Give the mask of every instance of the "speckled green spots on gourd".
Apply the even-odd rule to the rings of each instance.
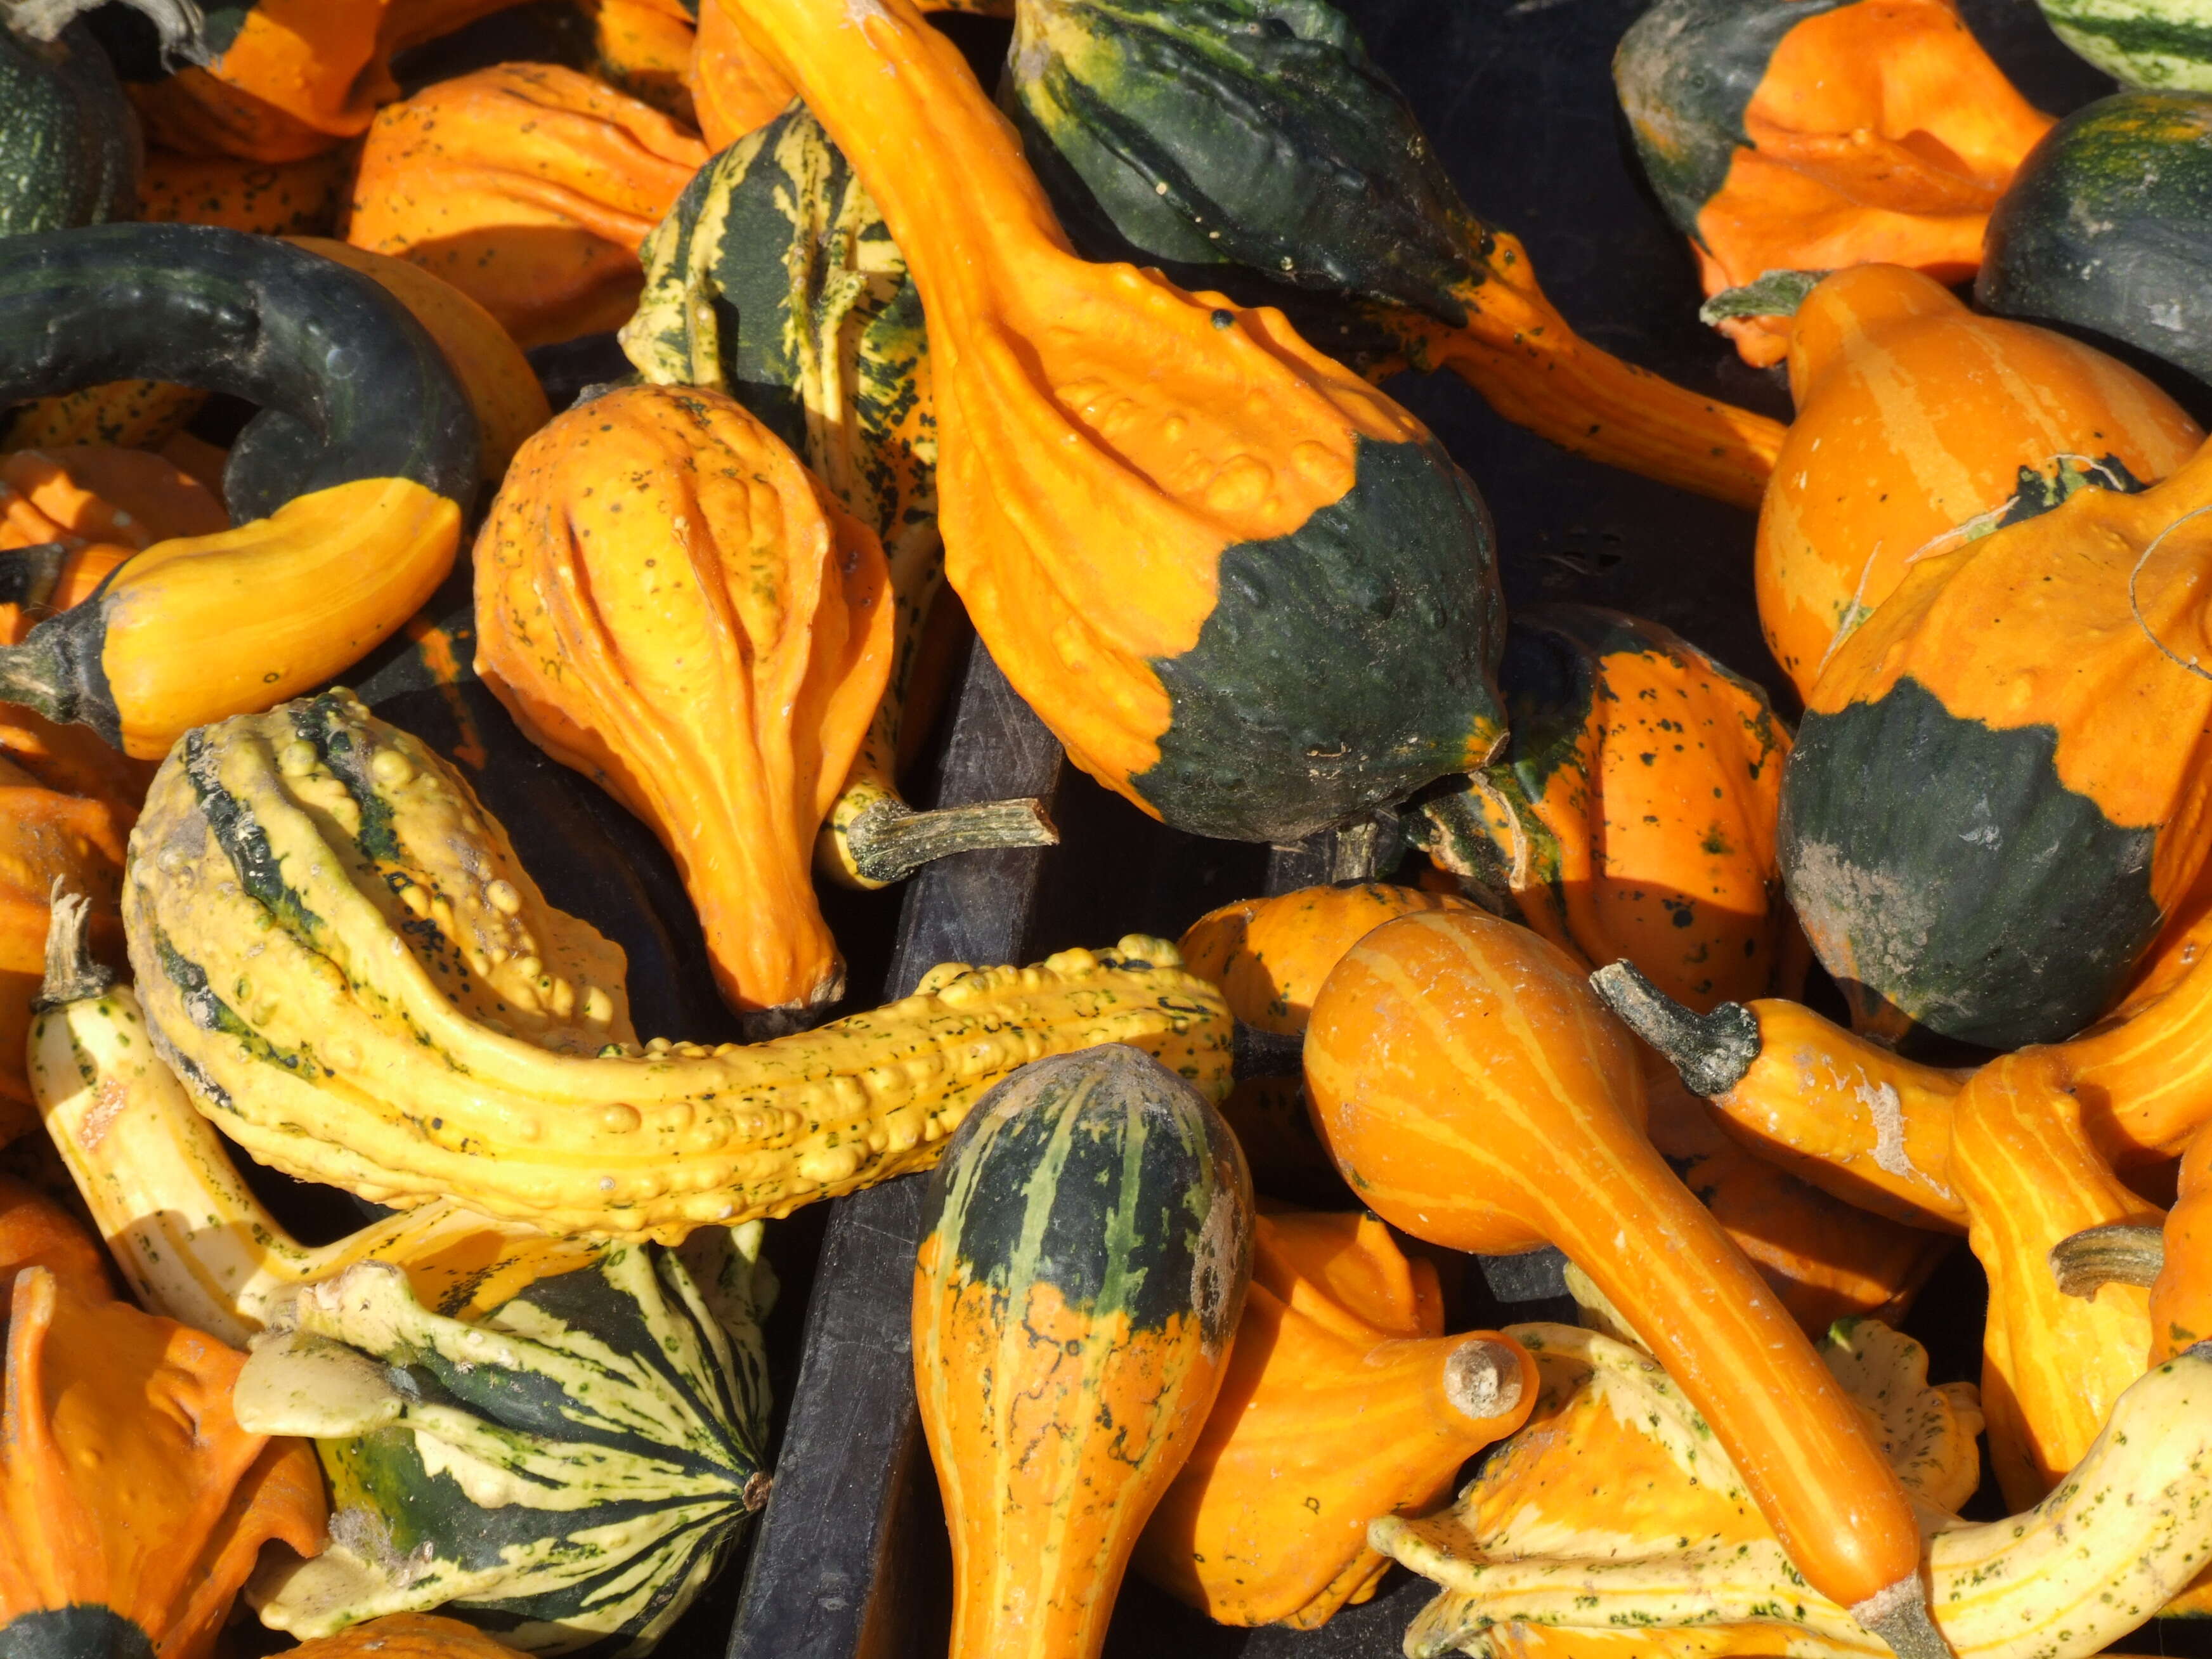
[[[2168,88],[2212,91],[2212,8],[2203,0],[2039,0],[2045,16],[2058,37],[2082,58],[2130,88],[2150,90]]]
[[[645,1654],[705,1587],[768,1494],[764,1455],[769,1395],[758,1325],[775,1297],[774,1276],[759,1256],[762,1228],[706,1229],[678,1252],[647,1245],[614,1249],[597,1265],[544,1278],[477,1321],[465,1324],[420,1307],[398,1268],[372,1262],[303,1289],[254,1346],[236,1396],[241,1419],[314,1437],[333,1491],[332,1547],[321,1558],[266,1573],[252,1593],[265,1624],[307,1638],[392,1612],[444,1608],[529,1653]]]

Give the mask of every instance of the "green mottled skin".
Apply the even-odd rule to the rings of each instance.
[[[2059,38],[2084,58],[2130,88],[2212,91],[2212,6],[2204,0],[2040,0],[2043,12]]]
[[[0,25],[0,237],[69,228],[130,216],[136,212],[141,148],[135,118],[107,60],[83,26],[72,24],[53,43],[35,42]]]

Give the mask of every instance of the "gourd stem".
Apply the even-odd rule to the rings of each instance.
[[[1723,1003],[1708,1014],[1699,1015],[1665,994],[1631,963],[1623,959],[1601,968],[1589,976],[1593,988],[1633,1031],[1674,1064],[1688,1090],[1708,1099],[1725,1095],[1747,1075],[1760,1054],[1761,1040],[1757,1016],[1740,1003]]]
[[[13,604],[27,612],[48,607],[70,552],[70,545],[58,540],[9,550],[0,555],[0,603]]]
[[[1893,1583],[1848,1609],[1852,1618],[1871,1633],[1881,1639],[1899,1659],[1954,1659],[1954,1650],[1936,1624],[1928,1606],[1925,1589],[1917,1574]]]
[[[1059,833],[1040,799],[1018,797],[920,811],[893,798],[878,801],[854,818],[845,833],[854,869],[865,881],[886,885],[904,878],[925,864],[962,852],[1058,845]]]
[[[1439,367],[1449,367],[1472,385],[1498,413],[1579,454],[1753,511],[1760,505],[1786,429],[1782,422],[1689,390],[1613,356],[1579,337],[1538,287],[1524,248],[1510,234],[1493,231],[1483,279],[1456,291],[1467,311],[1464,325],[1416,324]]]
[[[2136,1224],[2116,1223],[2085,1229],[2062,1239],[2049,1249],[2048,1261],[2057,1286],[2064,1296],[2093,1298],[2103,1285],[2112,1283],[2146,1287],[2154,1284],[2163,1267],[2165,1256],[2163,1235],[2160,1228]]]
[[[108,697],[106,676],[100,658],[105,641],[105,607],[96,601],[89,601],[39,623],[20,643],[0,646],[0,702],[19,704],[58,724],[88,724],[112,746],[121,747],[120,720]]]
[[[1461,1343],[1445,1359],[1444,1393],[1452,1407],[1472,1419],[1482,1420],[1507,1416],[1517,1408],[1523,1391],[1520,1363],[1516,1352],[1504,1344],[1477,1337]]]
[[[88,933],[91,904],[87,896],[64,891],[62,879],[57,877],[51,896],[50,920],[45,950],[45,973],[40,993],[32,1006],[34,1012],[45,1012],[75,1001],[93,1000],[104,994],[115,984],[115,973],[90,957]]]

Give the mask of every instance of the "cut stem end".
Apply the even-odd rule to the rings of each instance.
[[[2057,1287],[2064,1296],[2093,1298],[2105,1285],[2112,1283],[2148,1287],[2154,1282],[2164,1266],[2164,1242],[2161,1230],[2156,1226],[2118,1223],[2086,1229],[2062,1239],[2050,1249],[2047,1260]]]
[[[1594,989],[1635,1033],[1674,1064],[1686,1087],[1701,1097],[1717,1099],[1740,1083],[1759,1057],[1762,1047],[1757,1016],[1740,1003],[1724,1003],[1708,1014],[1699,1015],[1668,996],[1625,959],[1602,967],[1589,976]]]

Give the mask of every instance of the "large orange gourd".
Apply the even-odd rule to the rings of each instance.
[[[1385,1219],[1431,1242],[1489,1255],[1558,1244],[1588,1274],[1711,1424],[1790,1557],[1808,1580],[1903,1654],[1942,1654],[1921,1591],[1919,1532],[1910,1502],[1851,1403],[1756,1271],[1669,1170],[1643,1133],[1646,1108],[1634,1043],[1563,951],[1524,929],[1477,914],[1406,916],[1370,933],[1332,973],[1316,1002],[1305,1046],[1307,1082],[1317,1121],[1346,1180]]]
[[[2029,325],[1974,314],[1935,279],[1887,264],[1841,270],[1818,285],[1797,309],[1788,365],[1797,414],[1779,455],[1759,518],[1755,567],[1760,623],[1777,661],[1806,697],[1839,642],[1894,590],[1917,559],[1952,550],[1973,535],[2041,511],[2081,486],[2132,489],[2166,477],[2189,458],[2205,435],[2181,408],[2137,373],[2085,344]]]
[[[808,878],[813,840],[872,719],[889,673],[892,620],[884,560],[874,534],[843,512],[797,459],[732,398],[704,390],[642,386],[611,392],[566,412],[523,445],[487,520],[476,551],[478,672],[542,748],[599,781],[654,829],[678,860],[704,927],[718,984],[734,1009],[803,1015],[841,994],[844,972]]]
[[[951,42],[905,0],[844,8],[812,0],[749,0],[732,14],[749,40],[787,74],[868,189],[907,261],[927,313],[940,429],[939,495],[948,576],[1006,677],[1087,772],[1178,829],[1273,842],[1333,823],[1486,757],[1499,734],[1492,670],[1500,625],[1489,527],[1475,491],[1426,429],[1397,404],[1300,340],[1280,313],[1184,292],[1155,272],[1076,258],[1010,130]]]
[[[507,64],[444,80],[379,112],[364,142],[346,239],[354,246],[414,261],[477,301],[526,349],[620,325],[633,310],[644,279],[637,249],[709,155],[701,139],[660,111],[577,71],[552,64]]]

